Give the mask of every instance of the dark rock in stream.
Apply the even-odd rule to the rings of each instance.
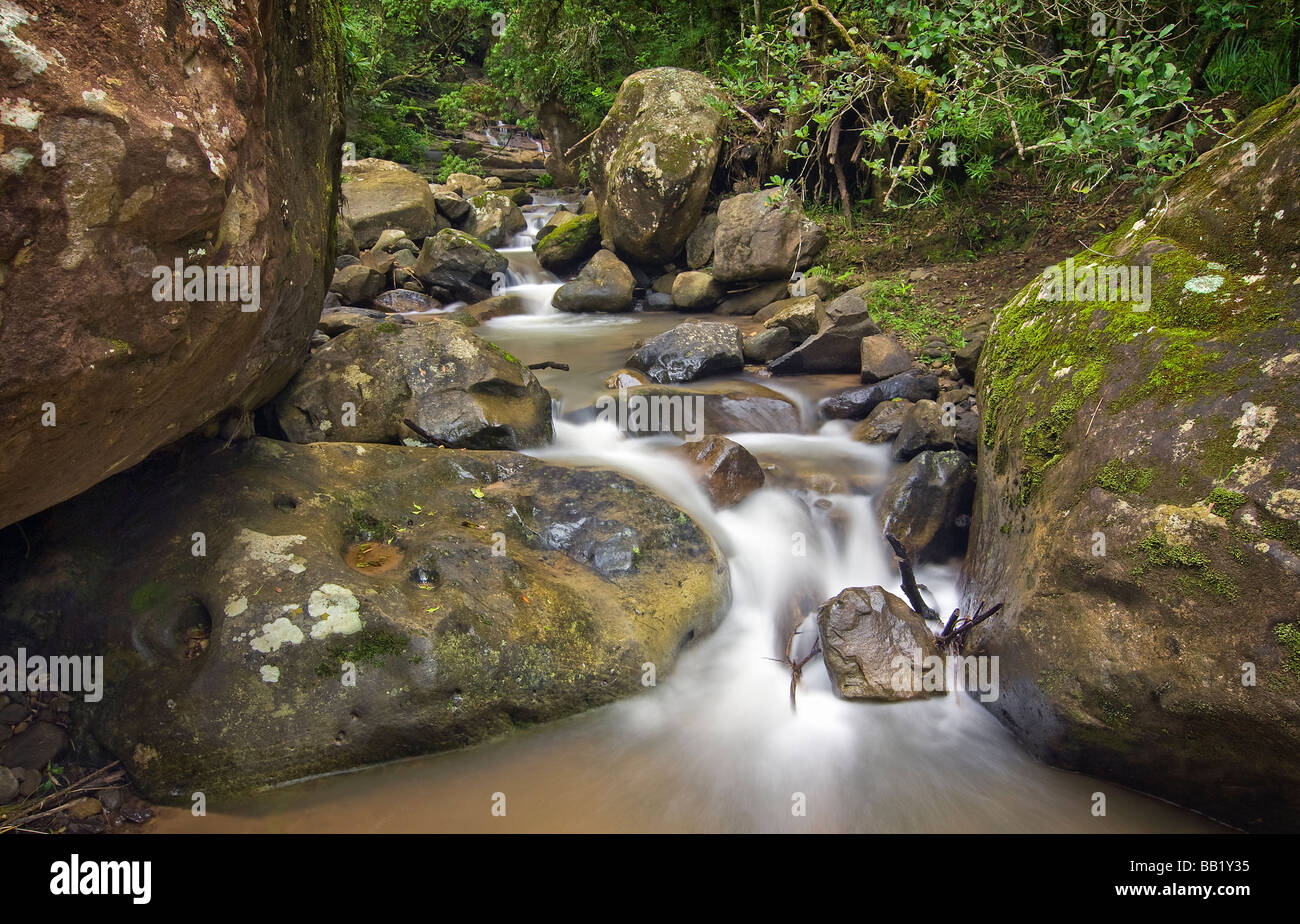
[[[975,487],[975,471],[971,460],[958,450],[923,452],[895,471],[876,503],[877,514],[884,530],[890,532],[903,542],[915,562],[941,561],[964,551],[969,532],[970,516]]]
[[[906,462],[926,450],[943,451],[957,449],[956,433],[958,420],[955,408],[950,408],[946,413],[936,401],[922,399],[914,404],[907,410],[892,448],[892,455],[895,461]]]
[[[764,485],[765,476],[755,457],[739,443],[722,436],[711,436],[699,441],[685,443],[677,449],[700,474],[701,483],[715,507],[733,506]]]
[[[825,419],[863,419],[881,402],[901,399],[914,402],[924,399],[932,400],[938,396],[938,379],[935,375],[906,372],[872,384],[849,388],[826,397],[818,403],[819,415]]]
[[[687,321],[651,339],[637,349],[627,360],[627,365],[646,372],[652,380],[658,383],[682,383],[709,376],[737,372],[744,368],[744,359],[741,335],[735,325],[722,322]]]

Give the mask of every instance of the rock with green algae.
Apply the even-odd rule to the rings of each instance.
[[[578,266],[591,257],[600,248],[600,227],[598,217],[594,215],[571,216],[553,226],[551,231],[539,239],[536,248],[538,261],[545,268],[554,272],[566,272]]]
[[[1118,268],[1141,287],[1150,271],[1150,299],[1100,301],[1096,291],[1059,299],[1035,281],[999,311],[979,360],[978,391],[984,422],[971,541],[964,573],[964,606],[1003,601],[1006,609],[974,631],[975,652],[1001,657],[1002,696],[989,707],[1038,754],[1059,765],[1112,778],[1253,830],[1296,830],[1300,822],[1300,681],[1275,630],[1295,623],[1300,584],[1300,289],[1294,262],[1300,247],[1300,90],[1253,114],[1228,143],[1205,154],[1192,169],[1160,190],[1155,207],[1072,259],[1077,282],[1113,279]]]
[[[298,445],[257,438],[224,450],[216,443],[154,460],[51,512],[42,527],[40,549],[9,587],[0,609],[3,643],[105,653],[107,682],[102,701],[86,705],[92,734],[78,744],[84,754],[102,746],[152,799],[188,801],[190,792],[239,793],[306,776],[466,745],[639,692],[647,662],[665,675],[686,643],[713,630],[730,597],[726,563],[707,535],[677,507],[617,473],[547,464],[518,454],[335,443]]]
[[[599,206],[600,230],[621,255],[644,264],[663,264],[677,255],[700,219],[721,145],[722,114],[710,102],[722,94],[718,87],[703,75],[679,68],[659,67],[633,73],[623,81],[613,105],[592,138],[589,150],[591,181]]]

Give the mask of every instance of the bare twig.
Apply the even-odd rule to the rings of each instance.
[[[927,619],[939,620],[939,615],[922,597],[916,581],[910,556],[904,544],[890,532],[886,532],[885,537],[895,552],[902,582],[902,588],[914,611]]]

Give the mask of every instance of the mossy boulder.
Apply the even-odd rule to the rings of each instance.
[[[451,320],[432,319],[404,326],[389,321],[361,326],[334,338],[315,352],[275,402],[276,419],[288,439],[298,443],[329,441],[392,443],[407,441],[459,448],[490,449],[522,449],[550,442],[552,435],[551,398],[529,369],[518,360]]]
[[[508,267],[508,259],[490,246],[467,232],[446,228],[425,240],[414,267],[414,274],[424,282],[432,284],[449,277],[481,284],[490,284],[497,273],[504,274]]]
[[[1001,657],[1002,696],[989,707],[1036,752],[1053,763],[1117,780],[1254,830],[1296,830],[1300,817],[1300,660],[1284,640],[1296,623],[1300,584],[1300,287],[1293,265],[1300,246],[1300,102],[1299,90],[1254,114],[1226,144],[1206,153],[1190,171],[1161,189],[1154,209],[1138,214],[1043,281],[1028,285],[998,312],[979,358],[977,385],[983,425],[971,542],[964,573],[964,606],[1003,601],[1005,609],[973,632],[977,650]],[[1138,284],[1150,273],[1149,299],[1099,298],[1100,280],[1119,271]],[[1077,282],[1072,293],[1055,285],[1067,266]]]
[[[538,241],[535,249],[539,263],[548,270],[558,273],[566,272],[580,265],[594,254],[600,247],[600,225],[597,215],[572,216],[551,227],[550,231]]]
[[[722,114],[709,101],[721,97],[723,92],[705,76],[680,68],[660,67],[632,73],[624,81],[611,108],[591,140],[589,151],[591,181],[598,201],[601,232],[621,254],[640,263],[661,264],[675,257],[700,219],[718,157],[721,141]]]
[[[220,443],[157,459],[50,513],[23,574],[11,583],[0,611],[6,650],[23,643],[47,650],[104,653],[107,682],[101,703],[85,705],[92,736],[80,732],[79,753],[94,753],[97,741],[153,799],[188,803],[192,792],[237,793],[307,776],[461,746],[604,704],[642,690],[647,663],[663,678],[686,643],[711,631],[725,610],[730,590],[725,562],[705,532],[680,509],[619,474],[547,464],[516,454],[337,443],[302,446],[258,438],[222,451]],[[193,555],[196,531],[203,534],[205,555]]]

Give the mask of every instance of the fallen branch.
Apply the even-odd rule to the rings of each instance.
[[[820,634],[815,641],[811,651],[803,658],[796,661],[793,656],[793,646],[795,638],[802,632],[798,627],[802,620],[802,616],[797,606],[794,607],[795,625],[787,638],[784,658],[767,658],[773,661],[786,664],[790,669],[791,673],[790,692],[790,699],[792,711],[797,711],[796,696],[796,690],[802,676],[802,668],[821,652]]]
[[[984,609],[984,604],[982,600],[973,618],[960,618],[960,609],[954,611],[942,633],[936,637],[936,642],[942,646],[953,642],[959,647],[964,641],[969,631],[1001,610],[1004,604],[1000,602],[987,610]]]
[[[797,686],[801,679],[803,667],[816,656],[821,653],[820,636],[815,640],[812,650],[801,660],[795,661],[792,655],[792,650],[795,637],[800,634],[800,630],[797,628],[792,631],[787,640],[785,656],[785,661],[791,670],[790,697],[792,711],[796,711],[797,707],[796,700],[796,692]]]
[[[528,364],[527,368],[531,370],[552,369],[556,369],[562,371],[570,371],[570,367],[567,363],[563,363],[551,361],[545,361],[541,362]]]
[[[91,773],[64,789],[43,798],[33,807],[33,811],[18,817],[0,829],[0,834],[20,829],[25,825],[37,820],[56,814],[60,809],[75,798],[93,792],[116,787],[126,777],[117,760]]]
[[[886,532],[884,536],[895,552],[897,563],[902,581],[902,589],[914,611],[926,619],[939,620],[939,615],[922,597],[916,581],[909,553],[903,543],[890,532]]]

